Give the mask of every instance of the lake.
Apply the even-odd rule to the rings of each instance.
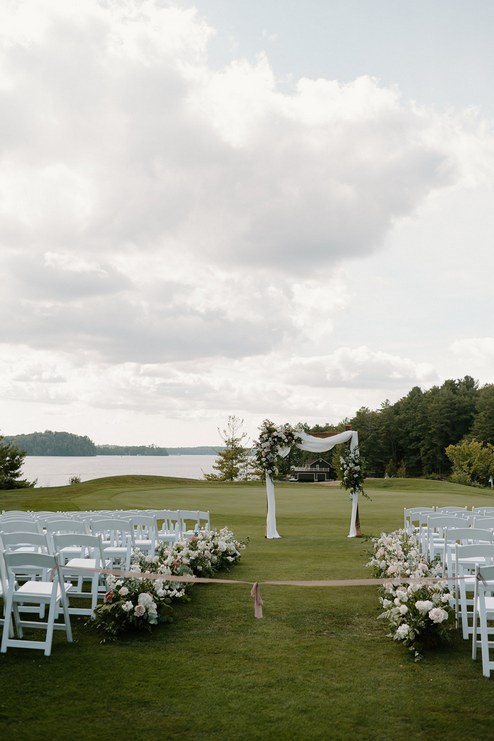
[[[172,455],[168,456],[106,456],[84,457],[58,456],[26,456],[22,469],[22,477],[30,481],[37,480],[37,487],[61,486],[68,484],[71,477],[76,476],[82,481],[120,475],[154,475],[184,478],[203,479],[205,473],[213,473],[213,465],[216,459],[216,455]]]

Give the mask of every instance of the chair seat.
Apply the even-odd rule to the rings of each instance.
[[[27,581],[18,587],[14,596],[16,600],[20,600],[21,596],[27,599],[27,597],[45,597],[50,598],[52,591],[52,585],[50,582],[34,581]],[[65,592],[68,592],[72,586],[70,583],[64,583]],[[61,594],[60,585],[57,590],[57,599],[59,599]]]
[[[96,568],[96,563],[97,563],[96,559],[90,558],[72,558],[64,564],[64,570],[71,568]]]

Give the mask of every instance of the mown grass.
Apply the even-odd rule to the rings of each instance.
[[[190,603],[174,608],[174,622],[147,634],[134,635],[117,644],[101,645],[99,635],[75,621],[76,644],[68,644],[57,634],[52,656],[46,659],[41,652],[14,650],[0,656],[0,737],[60,741],[76,738],[102,740],[141,735],[151,738],[226,739],[382,739],[493,739],[491,712],[494,682],[483,678],[479,664],[471,661],[469,644],[458,637],[452,646],[430,654],[416,665],[401,646],[385,637],[385,626],[377,621],[377,593],[374,587],[319,588],[263,586],[264,619],[255,620],[249,583],[266,580],[345,578],[368,576],[365,566],[371,546],[366,538],[401,527],[404,507],[420,504],[478,504],[494,501],[489,493],[444,483],[413,480],[369,481],[367,488],[373,500],[361,502],[362,539],[347,539],[350,510],[347,496],[341,489],[322,485],[288,484],[276,486],[279,540],[265,540],[265,492],[260,484],[231,484],[136,476],[107,478],[65,487],[1,493],[0,507],[7,509],[90,509],[102,507],[172,507],[210,509],[214,526],[228,525],[241,539],[250,539],[240,564],[225,577],[249,582],[241,585],[197,585]]]

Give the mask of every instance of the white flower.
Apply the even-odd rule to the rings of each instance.
[[[122,610],[126,612],[130,612],[133,608],[134,607],[132,602],[130,601],[126,601],[122,606]]]
[[[443,622],[448,619],[448,615],[447,611],[443,609],[438,607],[434,607],[429,611],[428,616],[433,623],[439,623]]]
[[[147,593],[143,593],[139,594],[138,600],[138,604],[144,606],[144,608],[149,610],[150,609],[154,606],[155,608],[155,604],[150,594],[146,592]]]
[[[123,586],[122,586],[119,591],[120,596],[122,596],[123,597],[128,595],[129,594],[129,590],[127,587]]]
[[[416,609],[422,614],[425,614],[429,612],[433,608],[433,604],[432,601],[428,600],[417,600],[415,604]]]
[[[404,615],[408,612],[408,607],[404,604],[402,604],[399,609],[401,614]]]
[[[395,638],[401,640],[405,639],[408,635],[410,631],[410,626],[406,623],[402,623],[398,628],[395,635]]]

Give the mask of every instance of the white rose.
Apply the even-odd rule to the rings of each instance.
[[[403,624],[399,626],[396,632],[395,637],[396,638],[402,640],[407,637],[410,631],[410,627],[407,623],[403,623]]]
[[[433,607],[433,603],[429,600],[423,600],[425,601],[418,600],[415,604],[416,609],[422,614],[425,614],[429,612]]]
[[[443,609],[439,607],[434,607],[429,611],[428,616],[432,622],[436,623],[440,623],[448,619],[448,612]]]

